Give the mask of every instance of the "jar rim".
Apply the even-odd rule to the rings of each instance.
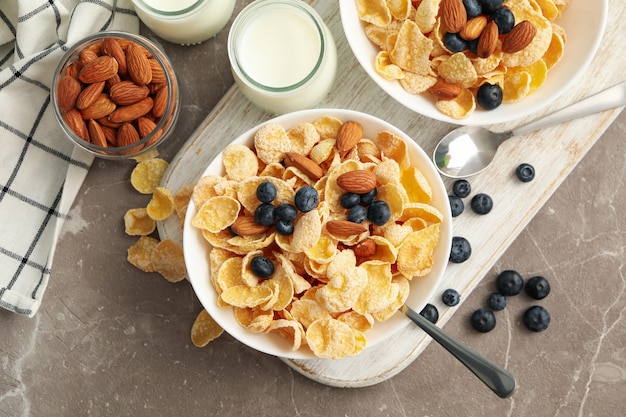
[[[328,39],[325,33],[324,24],[321,18],[313,8],[306,3],[299,0],[257,0],[245,7],[235,19],[231,27],[228,38],[228,53],[232,68],[243,81],[252,86],[267,92],[278,93],[291,92],[307,84],[316,77],[319,73],[320,68],[325,64]],[[258,9],[274,5],[281,5],[290,7],[300,12],[313,23],[320,40],[320,49],[318,57],[315,64],[309,73],[301,80],[290,85],[279,87],[274,87],[263,84],[256,80],[245,71],[240,63],[238,46],[237,42],[242,32],[248,25],[248,23]]]
[[[194,3],[183,9],[171,11],[166,11],[157,9],[152,6],[148,4],[143,0],[131,0],[135,3],[138,3],[148,11],[157,15],[168,17],[180,17],[198,8],[201,4],[206,2],[208,0],[198,0],[194,2]]]
[[[65,67],[71,63],[83,47],[108,37],[113,37],[127,39],[137,43],[148,50],[160,64],[164,68],[165,84],[169,91],[168,98],[164,114],[171,114],[170,118],[162,117],[156,125],[155,129],[137,142],[126,146],[108,147],[102,147],[86,141],[76,135],[63,121],[63,117],[55,99],[53,102],[53,111],[63,130],[69,135],[73,142],[85,150],[99,157],[106,158],[121,158],[134,157],[149,151],[164,140],[169,130],[173,128],[178,117],[180,106],[175,104],[178,86],[176,78],[170,72],[171,64],[166,56],[158,47],[143,36],[127,32],[111,30],[92,34],[80,40],[67,50],[60,60],[54,73],[54,77],[52,81],[51,91],[56,92],[58,82]],[[162,138],[150,146],[144,147],[129,155],[120,154],[121,152],[130,151],[149,142],[161,129],[167,129],[162,134]]]

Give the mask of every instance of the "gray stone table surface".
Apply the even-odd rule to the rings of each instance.
[[[126,262],[126,250],[135,240],[124,234],[123,212],[147,203],[128,183],[133,164],[96,160],[77,198],[61,236],[50,282],[40,311],[32,320],[0,310],[0,416],[277,416],[618,416],[626,413],[626,157],[626,112],[621,114],[472,293],[466,298],[443,328],[513,372],[520,386],[511,398],[500,400],[436,343],[431,343],[417,360],[393,378],[371,387],[342,389],[319,384],[295,372],[278,359],[249,349],[225,334],[204,348],[197,348],[190,341],[190,327],[201,307],[188,282],[171,284],[156,274],[145,274]],[[200,46],[184,47],[161,41],[142,27],[142,32],[163,46],[172,59],[180,79],[182,107],[175,138],[159,151],[168,161],[232,85],[226,50],[227,30]],[[523,294],[510,299],[506,310],[497,313],[498,326],[490,333],[480,334],[470,328],[469,317],[475,309],[484,306],[499,271],[513,268],[526,277],[545,275],[553,286],[549,297],[536,303],[548,308],[553,319],[548,331],[535,334],[525,330],[520,317],[533,300]],[[246,2],[239,0],[237,10]]]

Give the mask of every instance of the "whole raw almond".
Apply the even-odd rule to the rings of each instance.
[[[75,134],[85,141],[89,142],[89,134],[87,126],[79,110],[73,108],[63,113],[63,119],[68,128],[72,130]]]
[[[369,257],[375,254],[377,248],[376,243],[371,239],[369,238],[362,241],[353,247],[354,254],[358,257]]]
[[[504,38],[502,46],[502,51],[506,53],[514,53],[522,50],[531,43],[535,36],[536,36],[537,30],[533,24],[529,20],[524,20],[515,25],[511,31]]]
[[[118,70],[118,64],[116,60],[110,56],[104,55],[106,56],[100,56],[92,60],[83,66],[79,73],[79,80],[88,84],[106,80],[117,74]]]
[[[165,113],[167,105],[169,98],[169,92],[168,87],[164,86],[157,91],[154,97],[154,105],[152,110],[152,114],[157,118],[162,117]]]
[[[444,80],[440,78],[428,91],[436,97],[441,100],[451,100],[455,98],[460,94],[462,90],[460,86],[453,84],[448,83]]]
[[[130,122],[135,120],[145,115],[152,110],[154,103],[151,97],[146,97],[138,102],[130,105],[117,107],[114,111],[110,113],[108,117],[110,121],[115,122]]]
[[[467,13],[462,1],[463,0],[442,0],[440,6],[440,13],[441,21],[445,28],[448,32],[457,33],[461,31],[467,22]]]
[[[155,130],[157,126],[155,122],[146,117],[140,117],[137,121],[137,125],[139,134],[142,139],[150,134],[154,135],[144,144],[147,146],[152,144],[156,142],[161,138],[162,134],[162,129]]]
[[[257,223],[254,217],[248,216],[239,216],[235,221],[230,228],[234,233],[240,236],[247,236],[264,233],[270,228],[268,227]]]
[[[76,105],[76,101],[81,91],[82,86],[78,80],[70,75],[64,75],[59,81],[57,85],[57,104],[59,108],[63,111],[67,111],[71,109]]]
[[[94,59],[98,57],[98,55],[94,50],[90,49],[83,49],[79,54],[79,59],[82,64],[86,64],[90,62]]]
[[[301,154],[293,152],[286,152],[285,164],[288,166],[293,166],[297,168],[310,178],[315,181],[319,180],[324,174],[324,171],[319,165],[309,158]]]
[[[122,147],[132,145],[140,140],[139,134],[135,128],[131,123],[125,123],[118,129],[117,138],[117,146]]]
[[[326,228],[329,233],[335,236],[340,237],[347,237],[363,233],[363,232],[367,231],[367,227],[365,225],[344,220],[330,220],[326,222]]]
[[[102,49],[103,53],[112,57],[118,62],[118,72],[124,77],[127,73],[127,69],[126,58],[125,53],[118,41],[112,37],[108,37],[103,40]]]
[[[79,110],[81,110],[91,105],[100,95],[103,91],[105,86],[106,81],[100,81],[88,85],[82,90],[77,98],[75,105]]]
[[[149,64],[150,64],[152,75],[151,83],[161,84],[166,83],[167,79],[164,72],[163,68],[159,62],[155,58],[148,59]]]
[[[477,55],[482,58],[486,58],[490,56],[495,50],[499,39],[499,35],[498,28],[497,24],[492,19],[487,25],[480,36],[477,47]]]
[[[145,98],[151,93],[147,86],[140,86],[129,80],[125,81],[122,81],[110,87],[109,92],[111,98],[117,105],[128,105],[133,104]]]
[[[81,115],[85,120],[92,119],[99,119],[110,115],[116,108],[115,103],[109,98],[108,94],[101,93],[89,106],[80,110]]]
[[[469,20],[459,34],[462,39],[470,41],[478,38],[486,27],[488,22],[488,19],[486,15],[479,15]]]
[[[107,141],[110,146],[117,147],[117,130],[108,126],[99,123],[99,125],[104,134]],[[108,120],[105,118],[103,119],[98,119],[101,120]]]
[[[126,51],[126,62],[128,74],[135,83],[139,85],[146,85],[150,83],[152,79],[152,70],[148,58],[136,43],[132,42],[128,44]]]
[[[364,194],[369,192],[375,188],[377,183],[376,175],[372,172],[365,170],[352,170],[354,171],[349,171],[338,176],[336,181],[339,187],[348,192],[351,192],[359,194]]]
[[[357,122],[352,121],[348,121],[343,123],[338,130],[336,139],[337,147],[340,153],[344,153],[352,149],[362,139],[363,135],[363,129],[362,125]]]
[[[88,126],[89,135],[91,143],[98,146],[102,147],[106,147],[108,146],[106,137],[100,125],[93,119],[89,119]]]

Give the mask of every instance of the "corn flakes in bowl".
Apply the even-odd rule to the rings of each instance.
[[[444,184],[428,156],[409,136],[387,122],[360,112],[337,109],[316,109],[296,112],[277,117],[249,130],[231,142],[209,165],[195,185],[185,218],[183,244],[189,279],[201,303],[213,319],[230,335],[256,350],[280,357],[298,359],[337,359],[356,355],[409,325],[410,321],[398,309],[405,303],[419,311],[429,301],[443,276],[449,258],[452,228],[449,202]]]

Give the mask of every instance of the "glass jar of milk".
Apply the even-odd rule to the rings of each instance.
[[[314,107],[328,94],[334,82],[337,64],[337,52],[332,34],[321,18],[313,8],[302,0],[256,0],[243,9],[235,19],[230,30],[228,42],[228,52],[234,79],[245,96],[256,105],[275,114],[281,114]]]
[[[137,14],[143,23],[158,36],[168,41],[184,45],[191,45],[200,43],[214,36],[223,29],[228,22],[233,12],[237,0],[132,0]]]

